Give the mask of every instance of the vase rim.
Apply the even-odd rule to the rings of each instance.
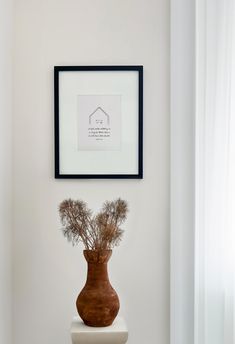
[[[111,249],[109,250],[84,250],[83,252],[85,259],[86,257],[87,262],[92,263],[107,263],[112,254],[112,250]]]
[[[94,249],[96,250],[92,249],[84,249],[83,252],[86,252],[84,251],[89,252],[109,252],[113,250],[111,249],[100,249],[102,250]]]

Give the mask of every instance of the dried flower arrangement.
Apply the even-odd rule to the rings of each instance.
[[[74,245],[81,241],[84,245],[86,250],[105,250],[112,249],[113,247],[118,245],[122,237],[123,231],[120,227],[126,219],[128,208],[127,202],[119,198],[113,201],[105,201],[99,214],[93,215],[92,211],[88,208],[86,203],[80,200],[73,200],[69,199],[62,202],[59,207],[59,211],[61,222],[63,226],[63,235]]]

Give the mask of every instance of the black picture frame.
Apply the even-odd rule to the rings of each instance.
[[[55,170],[54,173],[54,177],[57,179],[143,179],[143,65],[125,65],[123,66],[54,66],[54,160],[55,158],[54,165]],[[124,173],[116,174],[118,173],[98,174],[88,173],[84,174],[76,173],[61,173],[60,168],[60,106],[59,108],[60,100],[60,72],[76,72],[81,71],[87,72],[92,71],[102,72],[109,71],[121,72],[130,71],[135,71],[138,75],[138,146],[137,150],[138,154],[138,168],[136,173]]]

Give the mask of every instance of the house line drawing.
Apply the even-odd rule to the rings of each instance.
[[[92,112],[89,116],[89,124],[91,124],[91,120],[93,115],[99,110],[103,112],[102,113],[107,117],[107,123],[109,126],[110,119],[110,115],[109,117],[108,113],[106,113],[100,106],[98,107],[97,107],[95,111]]]

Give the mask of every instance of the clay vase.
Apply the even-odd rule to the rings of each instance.
[[[102,250],[98,251],[94,250],[84,250],[83,252],[88,265],[86,284],[78,296],[76,303],[78,313],[86,325],[94,327],[104,327],[112,324],[119,311],[119,302],[118,295],[112,287],[109,281],[107,268],[107,264],[113,250]]]

